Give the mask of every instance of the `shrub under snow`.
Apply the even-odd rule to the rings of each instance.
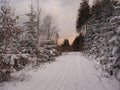
[[[46,62],[55,60],[55,57],[59,55],[59,52],[55,49],[56,45],[54,45],[54,42],[48,40],[48,41],[45,42],[41,44],[40,56],[42,61],[42,62]]]
[[[10,74],[15,71],[18,71],[23,69],[29,65],[30,66],[38,66],[42,63],[53,61],[55,60],[55,57],[59,55],[59,54],[55,48],[56,46],[55,47],[54,42],[50,41],[47,41],[41,44],[41,46],[40,51],[38,55],[38,56],[33,55],[29,54],[0,54],[0,82],[3,81],[9,80],[10,78]]]
[[[28,64],[32,61],[31,60],[28,54],[1,54],[0,57],[0,82],[3,81],[10,79],[10,74],[15,71],[18,71],[22,69]]]

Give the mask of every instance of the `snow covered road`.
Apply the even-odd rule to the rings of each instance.
[[[67,53],[57,58],[56,62],[51,63],[49,64],[45,64],[45,66],[40,69],[36,71],[29,72],[29,73],[31,76],[31,78],[29,80],[21,82],[11,82],[4,84],[6,85],[0,86],[0,90],[120,90],[117,81],[112,80],[108,79],[103,79],[99,78],[99,73],[95,68],[93,63],[85,58],[80,52],[70,52],[72,53]]]

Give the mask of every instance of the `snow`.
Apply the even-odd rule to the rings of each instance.
[[[120,25],[117,30],[117,33],[120,34]]]
[[[26,73],[26,78],[28,73],[28,76],[30,78],[23,81],[20,82],[16,81],[7,82],[0,84],[0,90],[120,90],[119,84],[117,80],[116,81],[113,77],[109,78],[106,78],[101,76],[101,71],[95,67],[97,65],[91,61],[86,59],[80,52],[71,52],[69,53],[65,53],[60,56],[56,58],[56,62],[51,63],[43,65],[42,67],[37,70],[32,70],[28,72],[23,72]]]
[[[113,16],[115,17],[111,18],[110,23],[116,23],[120,21],[120,16]]]
[[[116,77],[120,82],[120,69],[116,75]]]
[[[120,7],[120,6],[116,6],[115,9],[117,10],[118,9],[119,11]]]

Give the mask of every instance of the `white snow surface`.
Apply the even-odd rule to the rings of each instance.
[[[33,70],[26,72],[29,76],[30,78],[26,80],[22,81],[13,81],[7,82],[0,84],[0,90],[120,90],[119,84],[118,81],[113,78],[109,78],[101,77],[100,71],[95,66],[97,65],[91,61],[86,59],[80,52],[71,52],[62,55],[57,58],[56,61],[48,64],[43,65],[40,69],[36,70]]]

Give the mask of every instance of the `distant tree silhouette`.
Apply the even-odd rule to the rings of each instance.
[[[74,40],[72,44],[72,47],[73,51],[79,51],[79,47],[80,43],[79,36],[77,36]]]
[[[67,51],[71,51],[71,47],[69,43],[69,40],[67,39],[66,38],[63,42],[62,46],[61,44],[62,52]]]
[[[63,42],[62,47],[69,47],[70,46],[68,38],[67,40],[66,38]]]
[[[80,35],[76,37],[72,44],[72,47],[73,51],[83,51],[84,49],[84,38],[81,33]]]

